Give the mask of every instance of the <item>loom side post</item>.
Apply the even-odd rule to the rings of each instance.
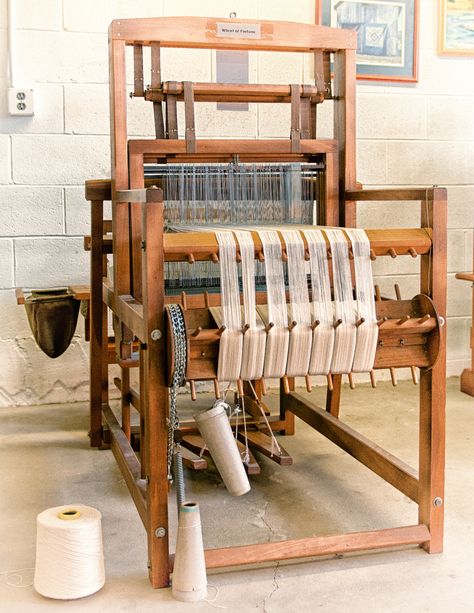
[[[419,522],[429,526],[431,538],[423,547],[430,553],[440,553],[443,548],[444,501],[445,445],[445,406],[446,384],[446,326],[441,326],[440,331],[440,347],[438,360],[432,370],[420,369],[420,410],[419,471],[420,488],[419,501]],[[439,315],[446,319],[446,286],[447,272],[446,249],[447,205],[447,192],[445,188],[432,188],[426,191],[426,197],[421,207],[421,227],[431,228],[432,236],[432,248],[430,253],[421,257],[420,285],[421,291],[431,297]]]
[[[168,491],[167,464],[163,459],[167,457],[167,417],[169,409],[169,395],[165,380],[166,360],[166,348],[164,310],[164,255],[163,238],[164,214],[163,195],[161,189],[147,190],[147,200],[150,191],[154,201],[143,203],[143,238],[145,242],[142,259],[143,316],[146,330],[146,343],[141,345],[140,353],[143,366],[143,383],[147,392],[141,400],[141,413],[144,423],[142,459],[145,454],[147,488],[146,493],[147,529],[149,560],[149,576],[153,587],[166,587],[169,583],[168,510]]]

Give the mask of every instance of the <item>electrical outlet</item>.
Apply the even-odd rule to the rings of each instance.
[[[34,104],[33,89],[21,88],[8,88],[8,114],[16,116],[30,116],[34,115]]]

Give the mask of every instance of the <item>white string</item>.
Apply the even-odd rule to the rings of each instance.
[[[289,305],[292,323],[296,322],[296,326],[291,329],[289,341],[288,359],[286,373],[288,377],[304,376],[308,373],[312,342],[311,317],[306,273],[305,250],[301,234],[295,230],[282,230],[281,234],[285,242],[288,259]]]
[[[282,378],[286,372],[289,339],[288,322],[282,256],[281,242],[277,232],[273,230],[259,230],[258,233],[264,252],[267,296],[267,309],[262,304],[256,308],[267,325],[274,324],[267,332],[267,338],[264,365],[264,378]]]
[[[254,387],[251,381],[250,386],[252,390],[256,400],[258,406],[261,412],[269,433],[271,437],[272,444],[271,451],[271,457],[273,456],[274,448],[275,446],[280,456],[282,454],[282,450],[274,434],[266,415],[262,405]]]
[[[333,354],[331,364],[331,372],[335,374],[351,372],[356,341],[355,310],[352,289],[352,282],[349,258],[348,242],[341,229],[326,229],[326,234],[330,244],[332,255],[334,298],[334,316],[336,324]]]
[[[365,320],[357,328],[356,344],[352,368],[353,372],[370,372],[373,368],[377,346],[378,331],[373,284],[372,269],[370,255],[370,243],[364,230],[360,229],[346,229],[347,234],[351,242],[354,256],[354,262],[356,297],[358,310],[357,321]]]
[[[255,278],[255,247],[251,232],[238,230],[235,234],[239,245],[242,261],[241,269],[244,310],[244,324],[249,326],[244,335],[243,342],[242,361],[240,377],[246,381],[260,379],[263,374],[265,354],[266,336],[263,322],[257,314],[256,307]]]
[[[240,377],[242,358],[243,342],[238,273],[236,258],[236,245],[232,233],[224,231],[216,231],[216,236],[219,246],[219,256],[221,276],[221,299],[223,323],[226,327],[220,338],[217,381],[237,381]]]
[[[313,318],[313,322],[319,322],[313,330],[313,339],[309,370],[309,375],[327,375],[330,369],[334,344],[335,332],[333,322],[334,317],[333,306],[331,299],[331,291],[326,242],[321,230],[304,230],[303,233],[308,244],[310,260]]]
[[[32,567],[27,567],[8,571],[1,571],[0,576],[5,576],[5,584],[10,587],[21,588],[31,587],[33,584],[32,578],[29,583],[23,583],[24,578],[22,573],[26,571],[32,571],[36,570]],[[9,578],[12,577],[18,577],[20,581],[12,582]]]
[[[75,504],[67,507],[55,507],[40,513],[37,518],[37,540],[34,585],[36,591],[45,596],[58,599],[72,599],[84,597],[98,591],[105,582],[100,512],[90,507]],[[80,514],[74,519],[60,519],[59,513],[74,510]]]

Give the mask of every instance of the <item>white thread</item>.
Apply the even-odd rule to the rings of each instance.
[[[267,338],[264,367],[264,378],[279,378],[284,377],[286,370],[289,340],[288,320],[283,269],[281,242],[277,232],[273,230],[259,230],[258,234],[262,245],[265,261],[265,266],[267,297],[267,309],[262,304],[256,308],[267,325],[274,324],[267,332]]]
[[[285,242],[288,259],[289,307],[292,322],[297,324],[291,330],[289,338],[289,346],[286,373],[289,377],[305,376],[308,372],[312,343],[311,316],[306,273],[305,250],[301,234],[295,230],[282,230],[281,234]]]
[[[266,340],[266,336],[263,323],[256,311],[255,272],[255,247],[251,233],[247,231],[236,231],[235,234],[239,245],[242,261],[241,269],[244,310],[244,324],[249,326],[244,335],[243,341],[242,362],[240,376],[242,380],[248,381],[260,379],[263,375]]]
[[[373,368],[377,346],[378,330],[373,287],[372,267],[370,257],[370,243],[364,230],[360,229],[347,229],[346,231],[352,244],[354,259],[355,282],[357,306],[358,311],[357,316],[358,321],[365,320],[357,326],[356,343],[352,368],[353,372],[370,372]]]
[[[24,578],[22,573],[25,571],[30,571],[34,572],[35,569],[32,567],[23,568],[7,571],[0,572],[0,576],[5,576],[5,584],[10,587],[20,588],[31,587],[33,584],[32,578],[28,583],[23,583]],[[19,580],[16,582],[12,582],[9,577],[18,577]]]
[[[242,360],[243,340],[237,263],[236,258],[236,246],[234,238],[231,232],[221,231],[216,231],[216,236],[219,246],[219,257],[221,273],[221,298],[223,323],[226,327],[220,338],[218,365],[218,381],[237,381],[240,377],[241,366]]]
[[[100,512],[94,508],[79,504],[50,508],[37,515],[37,536],[34,586],[36,591],[47,597],[66,600],[84,597],[96,592],[104,585],[105,579]]]
[[[330,369],[334,344],[335,332],[333,322],[334,317],[333,306],[331,299],[331,291],[326,242],[321,230],[304,230],[303,233],[307,242],[310,256],[311,283],[312,293],[313,323],[319,322],[315,327],[313,333],[313,339],[309,370],[309,375],[327,375]]]
[[[330,244],[332,255],[335,323],[336,327],[333,353],[331,364],[331,372],[337,374],[351,372],[356,341],[355,310],[354,305],[348,247],[348,242],[342,231],[337,229],[326,229],[326,234]]]

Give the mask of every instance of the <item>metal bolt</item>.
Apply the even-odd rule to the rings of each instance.
[[[158,329],[154,329],[151,333],[151,338],[153,341],[157,341],[161,339],[162,338],[162,334],[160,330]]]
[[[155,537],[160,538],[161,538],[165,537],[166,533],[166,529],[163,527],[159,527],[155,529],[154,533]]]
[[[435,507],[439,507],[443,505],[443,499],[440,497],[436,497],[433,502],[433,503]]]

